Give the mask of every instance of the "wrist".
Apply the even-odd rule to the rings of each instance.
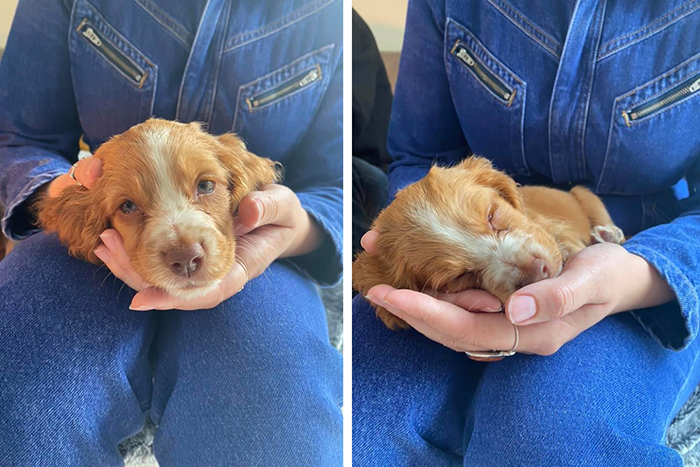
[[[311,253],[316,250],[321,246],[323,239],[323,232],[321,228],[313,218],[307,211],[300,207],[299,222],[295,230],[296,234],[291,244],[284,253],[283,257],[292,257],[305,255]]]
[[[621,285],[618,288],[621,296],[611,313],[647,308],[663,304],[673,299],[675,295],[665,280],[654,267],[644,258],[624,249],[624,260],[619,263],[620,278],[614,282]]]

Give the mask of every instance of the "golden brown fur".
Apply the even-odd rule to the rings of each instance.
[[[198,123],[185,124],[152,118],[103,144],[93,156],[103,160],[103,174],[92,189],[71,185],[55,198],[43,197],[36,204],[39,225],[48,232],[56,232],[73,256],[97,264],[101,262],[92,251],[100,244],[99,235],[110,226],[120,232],[134,269],[146,282],[180,295],[188,291],[204,291],[222,279],[234,264],[236,243],[233,229],[232,216],[243,196],[263,185],[275,182],[278,178],[275,163],[248,152],[240,139],[230,133],[217,137],[207,134]],[[192,245],[195,241],[202,244],[206,253],[203,271],[194,278],[176,277],[163,261],[164,250]],[[198,183],[203,180],[213,181],[215,187],[212,193],[204,195],[197,191]],[[138,211],[127,214],[120,209],[127,200],[138,206]]]
[[[567,258],[594,242],[608,241],[620,243],[624,240],[622,233],[614,224],[600,199],[584,187],[575,187],[569,192],[542,187],[518,187],[512,178],[494,169],[489,161],[483,158],[472,157],[451,168],[433,167],[425,178],[401,190],[393,201],[375,220],[373,229],[380,233],[374,256],[363,251],[353,263],[353,287],[364,295],[372,287],[379,284],[428,292],[455,292],[470,288],[481,288],[496,296],[504,303],[513,291],[531,282],[558,275]],[[407,328],[406,323],[380,307],[375,307],[378,315],[390,329]]]

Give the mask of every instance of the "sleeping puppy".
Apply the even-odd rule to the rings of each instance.
[[[43,197],[35,205],[39,225],[47,232],[55,232],[73,256],[97,264],[101,262],[92,252],[100,243],[99,235],[107,228],[114,228],[121,234],[133,268],[147,283],[163,289],[171,295],[188,298],[206,293],[218,284],[234,265],[236,242],[233,227],[233,214],[244,196],[264,185],[278,181],[277,164],[248,152],[243,142],[232,133],[216,137],[206,133],[198,123],[183,124],[159,119],[150,119],[109,140],[93,155],[103,160],[103,173],[91,190],[76,185],[68,187],[56,198]]]
[[[485,290],[505,302],[514,291],[528,284],[558,275],[568,257],[595,242],[623,243],[625,235],[613,223],[602,201],[585,187],[577,186],[568,192],[542,187],[518,187],[512,178],[494,169],[486,158],[472,157],[451,168],[433,167],[426,177],[398,192],[395,199],[375,220],[372,228],[379,232],[375,255],[360,253],[353,264],[353,287],[364,296],[371,287],[379,284],[431,293],[460,291],[474,287]],[[408,328],[407,324],[381,307],[375,307],[380,318],[391,329]]]

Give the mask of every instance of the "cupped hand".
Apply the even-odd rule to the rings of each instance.
[[[103,244],[96,248],[95,253],[104,262],[114,275],[138,292],[132,300],[130,308],[138,311],[178,309],[185,310],[210,309],[239,292],[248,281],[258,276],[277,258],[300,256],[313,251],[320,245],[321,239],[320,229],[302,207],[295,193],[285,186],[272,184],[245,196],[238,207],[238,214],[234,219],[234,226],[237,237],[235,265],[219,284],[209,292],[199,297],[188,299],[178,298],[146,283],[132,268],[121,237],[116,230],[108,229],[101,236]]]
[[[80,184],[84,186],[88,189],[92,188],[95,182],[102,174],[102,160],[95,157],[87,157],[77,162],[75,166],[74,173],[75,179],[68,174],[63,174],[56,178],[48,184],[47,193],[49,197],[56,197],[67,187],[73,185]]]
[[[515,340],[513,322],[519,326],[520,339],[517,352],[550,356],[572,339],[610,314],[664,303],[672,298],[672,292],[654,269],[642,258],[630,253],[618,244],[605,244],[591,245],[570,258],[558,277],[531,284],[515,292],[506,303],[506,313],[469,313],[473,304],[469,301],[461,301],[457,298],[470,291],[435,297],[409,290],[397,290],[387,285],[378,285],[369,290],[368,299],[402,319],[429,338],[457,351],[511,350]],[[370,252],[374,251],[377,235],[374,231],[361,242]]]

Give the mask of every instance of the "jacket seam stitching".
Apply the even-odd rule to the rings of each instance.
[[[307,7],[310,11],[303,12],[303,8],[294,11],[282,18],[257,30],[240,34],[226,41],[224,48],[223,54],[226,54],[244,46],[258,41],[282,31],[301,21],[310,17],[318,13],[325,8],[334,3],[337,0],[322,0],[326,3],[321,2],[317,2],[311,6]],[[289,20],[298,14],[297,19]],[[235,41],[243,39],[239,44]],[[249,36],[251,39],[244,39]]]
[[[164,11],[148,0],[134,0],[143,10],[177,39],[187,48],[190,46],[191,34],[185,27],[181,25],[164,12]]]
[[[500,12],[503,16],[535,42],[556,58],[560,58],[561,45],[554,39],[525,17],[512,6],[503,0],[486,0],[493,8]],[[543,37],[537,37],[536,33]]]
[[[696,0],[690,0],[647,25],[623,36],[611,40],[601,46],[601,54],[598,60],[599,62],[617,53],[622,50],[647,39],[650,37],[659,33],[690,15],[700,10],[700,1]],[[687,8],[687,11],[674,16],[677,12]],[[636,35],[640,36],[636,38],[631,38]],[[659,22],[658,26],[654,25]]]

